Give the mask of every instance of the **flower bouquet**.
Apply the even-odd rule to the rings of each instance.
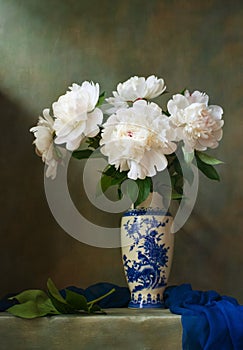
[[[95,152],[96,156],[104,156],[107,160],[108,164],[101,177],[101,187],[104,192],[111,186],[116,186],[119,198],[122,197],[121,185],[127,178],[136,181],[138,191],[134,202],[135,207],[145,200],[151,192],[156,191],[160,193],[163,189],[157,175],[167,169],[170,175],[172,190],[171,199],[181,199],[183,194],[183,182],[185,181],[180,164],[183,154],[183,159],[187,164],[196,159],[197,167],[208,177],[215,180],[219,180],[219,175],[214,167],[219,161],[204,152],[209,148],[216,148],[222,137],[222,127],[224,123],[222,119],[223,109],[216,105],[209,105],[209,97],[204,93],[197,91],[190,93],[187,89],[169,99],[166,110],[162,110],[160,106],[151,100],[167,93],[164,80],[153,75],[147,78],[134,76],[123,83],[119,83],[112,97],[105,98],[105,93],[100,93],[99,84],[85,81],[81,85],[73,84],[65,94],[59,97],[57,101],[52,104],[52,109],[43,109],[43,116],[39,116],[38,124],[29,130],[34,133],[36,150],[47,166],[46,176],[55,179],[58,166],[61,165],[66,150],[72,152],[72,156],[79,159],[88,158]],[[130,195],[134,201],[134,195]],[[157,181],[152,181],[157,177]]]

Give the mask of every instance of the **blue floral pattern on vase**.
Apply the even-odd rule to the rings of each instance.
[[[123,260],[124,268],[128,284],[131,291],[131,300],[129,304],[129,308],[136,308],[163,307],[162,296],[161,290],[167,285],[167,277],[166,268],[168,267],[169,253],[170,246],[164,242],[167,226],[171,219],[170,215],[160,215],[155,211],[155,216],[150,208],[149,213],[144,213],[134,216],[131,212],[131,216],[125,214],[127,220],[123,220],[122,229],[124,235],[130,240],[130,246],[123,250]]]

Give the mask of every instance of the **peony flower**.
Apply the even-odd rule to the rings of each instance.
[[[30,131],[34,133],[35,139],[33,143],[35,144],[37,154],[42,157],[43,162],[45,162],[47,166],[46,176],[54,179],[56,176],[57,168],[58,162],[59,164],[62,157],[63,153],[62,151],[60,155],[57,151],[53,141],[54,133],[53,126],[54,122],[53,118],[49,115],[49,109],[43,109],[43,117],[40,116],[38,121],[37,126],[31,128]]]
[[[178,94],[174,95],[172,99],[168,103],[167,107],[170,114],[170,120],[171,122],[177,130],[177,141],[183,140],[184,142],[186,152],[191,153],[195,150],[202,151],[206,150],[208,148],[216,148],[222,137],[222,127],[224,123],[222,119],[223,110],[220,106],[212,105],[208,106],[209,97],[204,93],[195,90],[191,95],[187,90],[184,95]]]
[[[101,152],[108,157],[109,164],[114,165],[116,169],[120,169],[120,171],[129,171],[127,176],[131,179],[143,179],[147,176],[154,176],[156,172],[164,170],[167,166],[167,160],[165,155],[173,153],[177,146],[172,142],[175,138],[175,130],[169,126],[169,118],[163,115],[161,110],[157,104],[148,102],[143,100],[139,100],[134,103],[132,107],[120,109],[114,114],[110,116],[104,126],[100,143],[102,145]]]
[[[97,135],[99,131],[99,126],[102,122],[103,114],[99,108],[95,108],[99,98],[99,84],[90,83],[86,81],[80,86],[77,84],[73,84],[69,91],[64,95],[60,96],[57,102],[54,102],[52,106],[55,119],[54,128],[56,135],[55,144],[61,144],[66,143],[66,148],[71,151],[75,150],[79,147],[82,140],[86,137],[93,137]]]
[[[113,91],[113,97],[107,98],[106,101],[110,104],[114,106],[110,111],[113,112],[120,108],[125,108],[129,106],[129,102],[134,102],[139,99],[152,99],[158,96],[164,92],[166,88],[165,84],[163,79],[159,79],[153,75],[151,75],[146,79],[143,77],[138,77],[136,76],[132,77],[123,83],[119,83],[117,87],[117,91]]]

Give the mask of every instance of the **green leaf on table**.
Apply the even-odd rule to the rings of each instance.
[[[66,299],[65,299],[68,304],[72,306],[75,310],[81,310],[88,311],[88,306],[86,298],[82,295],[74,292],[68,289],[65,290],[66,294]]]
[[[44,291],[40,290],[27,290],[17,295],[8,299],[11,300],[16,299],[20,304],[14,305],[6,310],[7,311],[15,316],[30,319],[34,318],[48,315],[69,314],[80,314],[80,311],[84,311],[84,313],[92,313],[99,312],[105,314],[101,309],[96,303],[103,299],[115,291],[114,288],[108,292],[104,295],[97,298],[89,302],[88,303],[84,296],[72,291],[66,289],[66,298],[63,298],[56,287],[50,277],[47,282],[48,296]]]
[[[101,300],[102,300],[107,297],[111,294],[115,292],[115,288],[113,288],[105,294],[93,300],[88,302],[87,304],[89,309],[89,313],[92,313],[97,311],[101,311],[103,312],[102,313],[106,314],[106,313],[101,310],[100,306],[96,304]]]
[[[204,163],[210,165],[214,165],[223,164],[224,162],[213,157],[207,154],[202,152],[196,151],[196,156]]]
[[[47,284],[47,288],[49,293],[50,294],[55,297],[55,299],[61,302],[66,303],[66,301],[62,296],[57,288],[51,279],[52,278],[48,278]]]
[[[40,310],[41,311],[46,311],[46,315],[50,315],[52,314],[56,315],[61,313],[54,307],[54,306],[50,298],[49,298],[44,301],[40,302],[38,302],[38,307]]]
[[[51,314],[59,314],[58,310],[55,308],[50,299],[44,291],[38,290],[27,290],[13,297],[9,298],[10,300],[14,299],[18,300],[20,304],[17,304],[7,309],[8,312],[16,316],[24,318],[32,318],[39,317]]]
[[[14,299],[18,300],[19,303],[23,303],[31,300],[35,301],[37,299],[41,299],[45,300],[49,298],[48,297],[46,293],[44,291],[40,290],[32,289],[34,290],[26,290],[14,296],[9,298],[9,300],[13,300]]]
[[[211,165],[205,163],[196,155],[197,165],[200,171],[209,178],[213,180],[220,181],[220,178],[218,173],[215,168]]]
[[[102,310],[100,306],[96,304],[91,304],[89,307],[89,313],[94,313],[99,312],[103,314],[106,314],[106,312]]]
[[[49,312],[48,307],[46,310],[42,308],[39,308],[37,303],[35,301],[31,300],[28,301],[22,304],[17,304],[7,309],[7,311],[15,316],[16,316],[24,318],[32,318],[44,316],[48,314]]]
[[[75,309],[70,305],[67,302],[62,296],[59,292],[57,288],[54,284],[52,280],[49,278],[47,282],[47,287],[49,296],[54,306],[59,312],[63,314],[66,314],[71,313],[69,314],[75,313]]]

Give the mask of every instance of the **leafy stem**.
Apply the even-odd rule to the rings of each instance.
[[[105,314],[104,312],[97,303],[109,295],[116,291],[114,288],[105,294],[91,301],[87,302],[85,296],[68,289],[65,289],[65,297],[61,294],[51,279],[49,278],[47,282],[47,293],[41,290],[26,290],[13,297],[9,298],[9,300],[16,300],[18,303],[7,309],[8,312],[16,316],[29,319],[48,315],[71,314],[89,314],[99,312]]]
[[[111,289],[110,291],[103,295],[89,302],[87,302],[88,305],[92,305],[95,304],[101,300],[105,298],[111,294],[115,292],[115,288]]]

